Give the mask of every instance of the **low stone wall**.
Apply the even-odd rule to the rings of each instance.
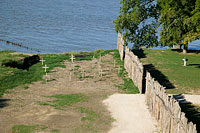
[[[168,95],[165,91],[165,88],[158,83],[154,78],[152,78],[149,72],[147,72],[146,77],[146,92],[145,94],[146,102],[152,114],[156,119],[159,123],[163,133],[197,133],[196,126],[191,122],[188,123],[188,119],[185,117],[185,113],[181,112],[181,108],[179,104],[173,97]]]

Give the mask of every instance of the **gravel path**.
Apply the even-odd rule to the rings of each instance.
[[[108,132],[111,133],[152,133],[156,132],[156,122],[151,116],[147,107],[145,103],[145,96],[140,94],[113,94],[107,99],[102,102],[107,106],[113,117],[116,120],[113,124],[113,128]]]

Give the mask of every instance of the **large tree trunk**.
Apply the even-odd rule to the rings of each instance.
[[[188,50],[188,45],[184,45],[183,49],[183,53],[186,54]]]

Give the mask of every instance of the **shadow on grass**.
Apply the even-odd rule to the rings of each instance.
[[[181,111],[185,113],[185,115],[189,122],[193,122],[195,125],[196,123],[197,133],[200,133],[200,107],[194,106],[191,102],[187,101],[183,95],[181,94],[177,94],[179,95],[173,95],[174,98],[178,101],[181,108]]]
[[[133,48],[132,52],[136,55],[137,55],[139,59],[142,58],[146,58],[146,54],[144,54],[144,50],[142,49],[138,50],[134,50]]]
[[[34,55],[32,56],[26,57],[23,59],[15,61],[16,60],[4,60],[2,63],[3,66],[15,68],[21,69],[29,71],[29,68],[33,65],[39,62],[40,58],[38,55]]]
[[[187,117],[189,121],[194,122],[192,123],[196,124],[197,130],[198,133],[200,133],[200,106],[199,109],[190,103],[180,103],[181,109],[186,115],[186,117]]]
[[[194,53],[199,54],[200,52],[200,50],[187,50],[187,53]],[[180,53],[184,51],[181,49],[172,49],[172,51],[176,51]]]
[[[148,65],[144,65],[145,74],[148,70],[154,79],[155,78],[162,86],[166,87],[166,89],[172,89],[176,87],[168,80],[168,79],[163,73],[156,69],[154,65],[150,64],[146,64]]]
[[[7,101],[11,101],[8,99],[0,99],[0,108],[2,108],[8,106],[8,105]]]
[[[195,66],[196,68],[200,68],[200,64],[188,64],[188,66]]]

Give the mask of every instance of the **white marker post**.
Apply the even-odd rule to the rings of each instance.
[[[42,56],[42,60],[38,60],[42,62],[42,66],[45,61],[43,58]]]
[[[44,67],[41,67],[45,69],[45,73],[47,69],[48,68],[50,68],[46,66],[46,63]]]
[[[72,53],[71,55],[71,59],[70,57],[72,64],[74,62],[75,58]]]
[[[182,59],[184,62],[184,66],[188,65],[187,64],[188,59],[186,58]]]

